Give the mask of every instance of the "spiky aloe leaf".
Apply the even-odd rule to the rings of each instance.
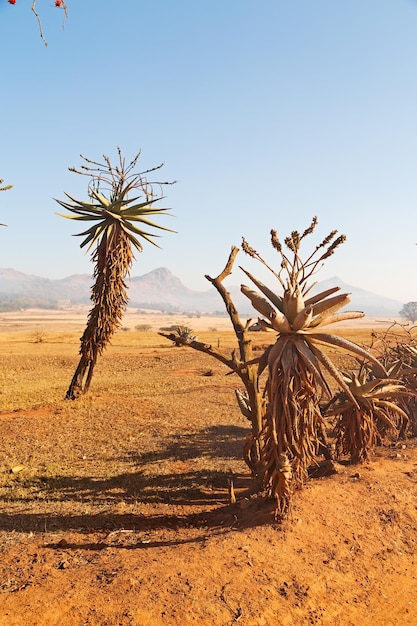
[[[329,358],[313,343],[309,342],[311,350],[325,369],[327,370],[332,377],[339,385],[349,398],[356,407],[359,407],[358,403],[355,397],[349,387],[346,383],[341,373]]]
[[[333,345],[363,358],[373,363],[377,372],[384,378],[387,374],[385,369],[381,364],[373,355],[364,348],[347,339],[326,333],[309,333],[308,336],[309,341],[317,342],[322,344]]]
[[[401,383],[397,384],[393,379],[387,378],[384,379],[378,378],[363,383],[355,382],[355,380],[352,381],[352,387],[353,391],[359,395],[368,396],[375,394],[379,394],[379,392],[389,386],[391,390],[395,387],[400,387],[404,388]]]
[[[300,354],[313,373],[316,379],[322,387],[325,392],[330,398],[331,394],[331,391],[329,386],[322,374],[320,366],[320,362],[311,346],[306,342],[299,340],[295,343],[297,350]]]
[[[410,418],[408,416],[403,409],[396,404],[392,402],[382,400],[377,402],[379,406],[374,406],[374,412],[378,415],[379,415],[377,412],[379,407],[382,407],[389,411],[391,411],[399,415],[406,421]],[[386,414],[384,410],[385,416]]]
[[[311,330],[313,327],[315,332],[319,326],[326,326],[343,321],[363,318],[366,315],[361,311],[347,311],[345,312],[337,313],[329,315],[328,317],[324,316],[318,324],[315,324],[316,320],[313,320],[309,327]]]
[[[110,206],[111,204],[111,200],[107,199],[104,195],[97,192],[96,190],[92,189],[91,188],[91,193],[98,201],[102,206]]]
[[[270,303],[257,292],[242,284],[241,287],[241,291],[251,302],[253,307],[260,313],[269,319],[276,316],[277,313]]]
[[[403,395],[410,395],[410,392],[401,384],[393,384],[388,381],[387,380],[385,385],[381,380],[379,385],[371,390],[373,391],[368,391],[367,383],[361,386],[359,390],[360,394],[366,396],[371,397],[384,398],[397,397]]]
[[[313,318],[313,307],[310,305],[306,307],[296,315],[291,325],[291,326],[294,331],[298,331],[308,327],[311,322]]]
[[[335,286],[337,287],[330,288],[305,300],[305,304],[306,306],[314,304],[323,300],[334,293],[338,291],[342,288]]]
[[[315,304],[313,307],[315,319],[313,320],[312,325],[317,325],[321,323],[323,319],[334,313],[345,306],[350,303],[350,299],[349,294],[340,294],[338,295],[321,301]]]
[[[298,285],[294,288],[289,288],[284,291],[283,300],[283,309],[284,313],[290,324],[292,324],[299,313],[305,309],[304,299],[302,295],[301,290]]]
[[[277,294],[270,289],[255,277],[242,267],[239,267],[271,302],[282,314],[283,312],[283,301],[282,297]]]

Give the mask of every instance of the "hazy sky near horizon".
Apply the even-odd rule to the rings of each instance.
[[[142,170],[164,162],[161,179],[179,181],[166,189],[164,203],[176,217],[159,219],[178,234],[163,233],[160,250],[146,244],[134,265],[132,275],[142,275],[158,267],[167,267],[190,289],[209,289],[205,274],[216,276],[225,264],[232,245],[240,245],[242,236],[274,265],[280,261],[270,246],[270,228],[276,229],[282,239],[293,230],[303,231],[318,216],[317,238],[306,239],[305,254],[334,228],[348,239],[317,275],[319,281],[338,274],[344,282],[405,302],[417,300],[417,0],[292,0],[213,0],[204,3],[193,0],[112,0],[67,0],[69,16],[62,30],[62,12],[52,6],[54,0],[37,0],[48,47],[42,43],[30,0],[17,0],[14,6],[0,0],[1,98],[0,177],[14,189],[0,193],[0,221],[9,225],[0,229],[0,266],[55,279],[94,270],[89,255],[79,248],[81,239],[72,235],[83,230],[85,225],[56,216],[60,208],[53,198],[64,199],[64,192],[87,200],[87,179],[68,171],[68,167],[82,165],[80,154],[99,161],[104,153],[114,159],[119,145],[128,160],[140,150]],[[256,273],[256,267],[241,251],[230,283],[242,282],[239,263]]]

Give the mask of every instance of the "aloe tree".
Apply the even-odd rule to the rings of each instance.
[[[333,397],[327,378],[332,378],[357,408],[358,403],[344,377],[326,353],[325,348],[341,348],[362,359],[373,362],[377,373],[382,378],[386,378],[385,369],[371,353],[347,339],[324,332],[323,327],[343,320],[363,317],[364,313],[355,311],[338,312],[350,302],[349,294],[333,295],[341,288],[335,287],[313,295],[312,290],[316,284],[309,281],[321,266],[345,240],[345,235],[336,237],[337,231],[332,231],[303,261],[300,250],[303,240],[314,231],[317,224],[317,218],[313,218],[311,225],[301,234],[295,230],[281,243],[275,230],[271,230],[271,244],[280,256],[280,270],[276,273],[244,239],[242,249],[269,270],[277,280],[282,294],[269,288],[247,271],[243,270],[259,292],[243,284],[241,290],[250,300],[254,308],[263,316],[260,321],[264,327],[277,332],[276,342],[269,346],[259,360],[259,373],[268,368],[268,377],[265,389],[267,404],[261,436],[261,457],[259,471],[268,494],[276,498],[278,516],[283,517],[287,514],[293,488],[301,485],[306,478],[309,466],[316,461],[324,433],[324,423],[320,408],[320,400]]]
[[[104,163],[94,162],[80,155],[88,165],[82,165],[80,170],[69,168],[73,172],[90,177],[88,192],[90,202],[80,201],[67,194],[68,201],[55,200],[72,214],[57,214],[64,217],[85,222],[93,222],[90,227],[77,235],[84,237],[80,247],[88,246],[88,250],[93,249],[91,256],[95,265],[94,272],[95,282],[92,288],[91,299],[93,303],[81,341],[79,362],[66,395],[66,399],[74,399],[88,390],[97,358],[104,350],[120,323],[128,302],[126,279],[129,274],[134,258],[134,248],[141,253],[143,248],[138,237],[158,247],[154,239],[159,235],[148,231],[148,227],[174,232],[170,229],[154,223],[150,218],[155,215],[169,215],[168,209],[154,206],[163,198],[161,194],[164,185],[173,183],[150,182],[147,177],[149,173],[160,169],[163,165],[138,173],[134,171],[140,156],[140,151],[127,166],[118,148],[118,165],[113,166],[109,158],[103,155]],[[129,197],[133,192],[136,197]]]

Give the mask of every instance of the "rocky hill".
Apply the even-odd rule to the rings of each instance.
[[[11,269],[0,269],[0,311],[30,308],[61,308],[89,303],[90,289],[94,279],[87,274],[70,276],[62,279],[49,279],[27,274]],[[148,273],[130,278],[129,285],[130,307],[168,311],[179,311],[209,313],[224,312],[223,302],[215,289],[209,285],[206,291],[197,291],[188,288],[166,268],[158,268]],[[316,290],[323,290],[333,286],[339,286],[342,292],[351,292],[351,302],[349,309],[362,311],[368,315],[397,316],[403,305],[400,301],[376,294],[346,283],[337,276],[317,284]],[[234,302],[241,314],[253,314],[249,301],[241,294],[239,285],[228,287]]]

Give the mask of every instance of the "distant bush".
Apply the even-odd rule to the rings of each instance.
[[[44,331],[42,330],[36,330],[32,335],[32,339],[33,343],[44,343],[46,339],[46,335]]]
[[[176,346],[182,346],[186,344],[197,340],[197,336],[193,334],[195,332],[190,327],[178,325],[173,326],[160,328],[160,331],[168,331],[173,334],[169,337],[174,342]]]
[[[143,323],[135,326],[135,330],[139,332],[147,332],[151,330],[152,330],[152,326],[149,324]]]
[[[175,336],[172,340],[175,342],[176,346],[180,347],[184,345],[184,342],[191,342],[197,340],[197,336],[193,334],[194,330],[187,326],[177,326],[175,330]]]

